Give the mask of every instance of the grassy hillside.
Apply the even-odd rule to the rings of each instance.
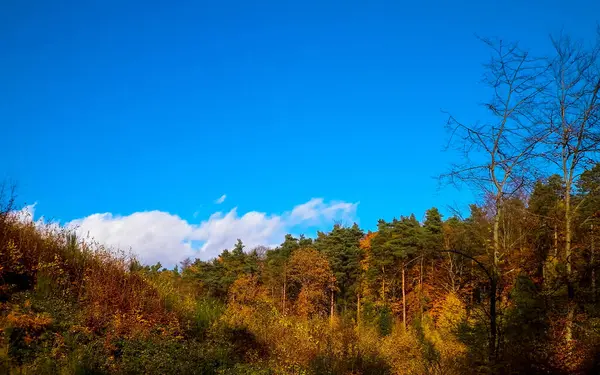
[[[136,262],[109,251],[98,245],[85,244],[69,233],[21,221],[6,209],[0,215],[0,374],[74,374],[135,373],[158,374],[226,373],[251,371],[254,365],[244,365],[247,361],[245,346],[253,344],[249,335],[242,335],[222,324],[216,324],[224,308],[219,302],[202,298],[195,293],[193,286],[182,282],[178,273],[141,267]]]

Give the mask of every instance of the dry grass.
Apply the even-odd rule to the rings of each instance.
[[[80,308],[84,326],[93,332],[98,333],[110,332],[116,335],[139,335],[158,330],[166,334],[180,334],[178,318],[174,312],[167,308],[165,298],[153,283],[149,282],[142,274],[128,271],[132,259],[121,253],[115,252],[96,244],[91,244],[77,239],[75,235],[66,230],[25,220],[14,212],[4,210],[0,216],[0,300],[8,302],[15,293],[45,287],[64,298],[74,300]]]

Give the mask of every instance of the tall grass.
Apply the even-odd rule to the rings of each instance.
[[[223,306],[213,301],[197,299],[193,289],[169,272],[161,272],[155,275],[131,266],[137,261],[125,254],[79,238],[72,231],[56,226],[34,222],[13,210],[11,205],[4,205],[0,210],[0,373],[64,374],[113,373],[197,373],[204,365],[206,369],[228,362],[222,358],[229,355],[226,350],[222,353],[202,341],[211,325],[221,314]]]

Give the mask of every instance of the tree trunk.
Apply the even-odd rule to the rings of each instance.
[[[519,252],[521,253],[523,252],[523,248],[522,233],[522,228],[519,224]]]
[[[402,269],[402,290],[403,310],[403,325],[405,331],[406,329],[406,307],[405,288],[405,269],[403,264]]]
[[[452,292],[456,292],[455,281],[454,265],[453,263],[452,256],[449,252],[448,254],[449,266],[448,272],[451,282],[451,288]]]
[[[473,282],[474,281],[473,274],[473,269],[474,263],[472,259],[470,262],[470,281],[472,288],[470,295],[470,306],[472,306],[474,305],[474,301],[475,287],[476,285],[478,289],[479,288],[476,284],[474,287]]]
[[[497,271],[500,249],[500,208],[497,208],[496,214],[494,218],[493,229],[493,265],[494,271]]]
[[[542,282],[543,287],[547,287],[546,269],[546,260],[542,260],[541,268],[541,272]]]
[[[284,274],[283,293],[283,315],[286,316],[286,286],[287,288],[286,281],[287,283],[286,276],[287,273],[284,267]]]
[[[385,270],[383,266],[382,269],[382,300],[385,306],[386,301],[385,296]]]
[[[491,279],[490,298],[490,326],[489,349],[489,357],[490,363],[493,367],[495,364],[496,357],[497,329],[497,316],[496,305],[497,281],[495,275]]]
[[[574,313],[574,288],[572,278],[571,245],[572,239],[572,217],[571,206],[570,185],[567,181],[565,192],[565,255],[567,280],[568,300],[568,310],[565,331],[565,339],[568,343],[572,341],[572,328]]]
[[[421,257],[420,264],[420,272],[419,291],[419,298],[420,314],[420,318],[422,322],[423,314],[423,290],[422,292],[423,284],[423,257]]]
[[[554,228],[554,245],[553,249],[554,253],[554,258],[557,258],[558,254],[558,227],[557,223],[555,223]]]
[[[332,287],[330,297],[330,323],[333,324],[334,312],[334,292]]]
[[[494,367],[497,354],[496,352],[497,346],[497,303],[498,273],[500,246],[500,223],[501,213],[500,202],[497,202],[497,207],[493,225],[493,261],[490,280],[490,325],[489,348],[489,354],[490,364]]]
[[[592,298],[593,302],[596,302],[596,287],[595,266],[595,241],[594,226],[595,225],[591,224],[591,254],[590,261],[592,269],[591,270],[591,280]]]
[[[357,294],[357,316],[356,320],[357,322],[357,326],[360,326],[360,294],[361,293]]]

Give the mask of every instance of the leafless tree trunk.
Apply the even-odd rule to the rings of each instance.
[[[592,297],[592,301],[596,303],[596,287],[595,264],[595,239],[594,226],[595,225],[591,224],[591,249],[590,262],[592,267],[591,272],[591,281]]]
[[[465,163],[452,166],[450,172],[443,176],[452,183],[471,185],[486,198],[493,201],[491,246],[485,250],[488,256],[490,274],[489,317],[489,359],[493,367],[497,354],[497,290],[501,277],[500,262],[505,250],[500,233],[500,225],[501,215],[505,202],[520,191],[531,174],[531,160],[535,157],[545,133],[538,114],[539,102],[544,88],[542,78],[546,68],[542,61],[531,57],[528,52],[520,50],[517,45],[507,45],[500,41],[495,42],[484,40],[492,51],[492,58],[487,66],[484,81],[493,91],[493,97],[485,106],[495,121],[479,124],[467,125],[449,115],[448,127],[451,132],[450,145],[455,145],[464,155]]]
[[[599,111],[598,99],[600,87],[600,38],[591,49],[586,48],[580,43],[573,42],[569,37],[562,36],[553,39],[554,57],[548,61],[552,75],[548,92],[550,97],[548,120],[549,133],[547,159],[558,167],[562,175],[564,186],[564,219],[565,241],[564,245],[565,265],[569,303],[565,331],[565,338],[568,343],[573,339],[572,327],[575,305],[574,285],[572,264],[573,260],[573,220],[582,202],[573,206],[572,195],[575,184],[591,155],[598,151],[600,144],[600,133],[597,128]]]
[[[456,292],[455,278],[454,265],[453,261],[452,256],[449,252],[448,255],[448,259],[449,263],[448,274],[450,278],[452,292]]]

